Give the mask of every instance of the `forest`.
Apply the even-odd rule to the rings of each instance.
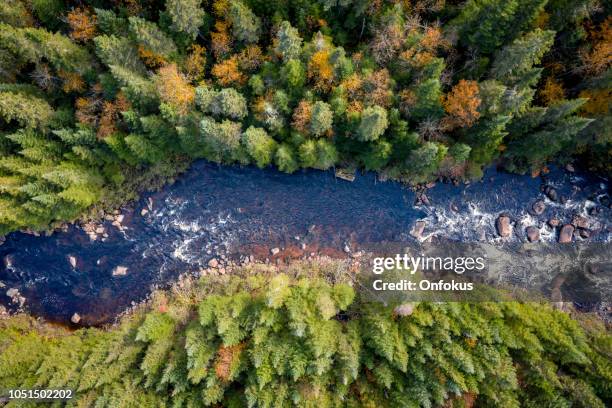
[[[66,1],[62,0],[4,0],[0,6],[0,234],[21,229],[48,230],[62,222],[73,220],[97,206],[119,206],[139,193],[172,179],[195,159],[275,168],[290,173],[302,168],[326,169],[334,167],[377,171],[381,176],[416,185],[436,179],[479,179],[485,166],[495,163],[511,172],[541,174],[549,163],[575,161],[585,169],[610,174],[612,140],[610,132],[610,96],[612,31],[608,0],[309,0],[165,0]]]
[[[88,328],[72,332],[22,315],[0,321],[0,383],[7,388],[59,388],[76,390],[69,407],[290,407],[540,407],[568,407],[603,408],[612,402],[611,338],[601,321],[584,314],[573,318],[544,304],[511,302],[443,303],[428,302],[387,305],[362,298],[355,288],[347,268],[333,264],[295,263],[282,274],[268,266],[248,266],[229,275],[208,276],[198,280],[185,280],[169,292],[157,292],[150,303],[127,316],[110,329]],[[24,402],[13,401],[7,406],[31,406]]]

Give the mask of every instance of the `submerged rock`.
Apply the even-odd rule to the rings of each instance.
[[[526,230],[527,236],[529,241],[531,242],[535,242],[539,241],[540,237],[540,233],[539,229],[534,226],[528,226]]]
[[[11,288],[6,291],[6,296],[7,296],[12,299],[15,299],[19,297],[20,293],[18,289],[16,288]]]
[[[548,198],[552,201],[557,201],[558,199],[558,194],[556,190],[551,186],[546,186],[544,190],[544,192]]]
[[[574,227],[579,228],[587,228],[588,224],[588,220],[584,217],[579,215],[573,215],[571,223]]]
[[[561,229],[559,236],[558,242],[561,243],[571,243],[572,241],[573,234],[575,229],[573,225],[569,224],[565,224]]]
[[[426,222],[421,220],[416,222],[410,233],[411,236],[417,239],[421,238],[424,231],[425,225],[426,227]]]
[[[545,205],[544,201],[540,200],[538,200],[533,204],[532,209],[535,215],[541,215],[545,210]]]
[[[498,232],[498,234],[502,237],[507,237],[511,235],[511,229],[510,220],[509,216],[505,215],[500,215],[496,221],[496,228]]]
[[[124,266],[117,266],[113,269],[112,274],[112,276],[123,276],[127,275],[128,269],[128,267]]]

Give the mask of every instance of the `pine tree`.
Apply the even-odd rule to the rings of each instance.
[[[497,54],[491,69],[491,77],[503,83],[508,86],[517,86],[522,88],[535,85],[538,82],[541,70],[533,66],[539,64],[542,58],[552,45],[554,40],[554,31],[544,31],[537,29],[523,37],[516,40],[511,44],[505,47]]]
[[[547,0],[513,0],[501,2],[493,0],[470,0],[463,6],[460,15],[450,24],[458,28],[461,40],[464,45],[473,47],[480,50],[486,54],[492,53],[502,45],[512,41],[522,31],[527,30],[546,4]]]
[[[163,32],[159,28],[155,23],[147,21],[138,17],[129,17],[129,25],[130,31],[135,41],[142,45],[146,51],[149,51],[156,55],[161,56],[164,60],[172,59],[177,50],[176,46],[172,40]]]

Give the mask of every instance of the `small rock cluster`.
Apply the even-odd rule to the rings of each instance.
[[[581,215],[575,214],[569,223],[564,224],[555,216],[551,217],[547,222],[548,226],[556,231],[559,226],[558,243],[571,243],[577,237],[584,239],[588,239],[591,235],[590,224],[588,219]],[[511,217],[504,213],[499,215],[496,221],[496,227],[498,235],[505,238],[511,236],[512,232],[512,224]],[[538,226],[528,226],[525,230],[526,235],[529,242],[536,242],[540,240],[540,232]],[[544,186],[542,191],[550,200],[562,202],[563,198],[559,196],[554,188],[550,186]],[[543,214],[546,208],[546,203],[542,200],[538,200],[531,206],[531,214],[538,216]],[[590,209],[589,214],[596,213],[598,207],[594,207]]]
[[[103,241],[109,237],[108,232],[105,226],[101,224],[98,224],[92,221],[88,221],[82,225],[83,230],[87,233],[91,241],[95,241],[99,239]],[[125,218],[125,214],[121,214],[119,210],[116,210],[111,213],[104,216],[104,220],[110,221],[112,226],[116,228],[120,231],[124,231],[128,229],[128,227],[122,224]]]

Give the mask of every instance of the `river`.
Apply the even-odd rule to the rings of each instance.
[[[197,273],[213,258],[225,257],[234,258],[275,248],[306,248],[306,252],[321,250],[352,251],[371,243],[415,241],[409,232],[418,219],[427,223],[421,239],[436,236],[460,242],[500,242],[494,222],[502,211],[511,216],[515,232],[504,241],[526,241],[525,228],[532,225],[538,227],[542,241],[556,241],[558,230],[546,225],[553,215],[566,224],[578,213],[589,221],[590,241],[610,242],[612,232],[609,185],[607,181],[592,175],[572,173],[554,167],[544,179],[508,174],[488,168],[482,181],[457,186],[439,183],[426,191],[429,205],[415,205],[415,192],[398,183],[378,181],[374,174],[358,175],[353,183],[334,178],[334,173],[310,170],[288,175],[271,169],[225,166],[199,161],[175,183],[158,192],[146,194],[138,202],[120,210],[123,218],[120,228],[109,219],[101,223],[105,233],[93,241],[80,225],[49,236],[36,236],[19,232],[8,235],[5,245],[0,246],[0,302],[13,311],[19,306],[13,290],[13,299],[4,293],[11,289],[17,289],[26,311],[65,323],[75,312],[86,317],[85,322],[96,323],[108,321],[133,303],[144,299],[153,287],[173,283],[182,272]],[[553,202],[542,192],[542,185],[553,186],[561,199]],[[543,215],[535,216],[530,208],[540,198],[546,205]]]

